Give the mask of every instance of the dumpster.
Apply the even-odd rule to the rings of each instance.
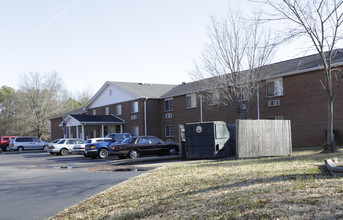
[[[187,159],[217,158],[229,156],[229,146],[228,141],[230,137],[229,131],[227,127],[225,122],[221,121],[215,121],[211,122],[195,123],[184,124],[185,134],[185,153]]]

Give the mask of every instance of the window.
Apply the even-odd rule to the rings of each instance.
[[[243,87],[238,87],[236,91],[237,99],[239,101],[245,101],[247,96],[247,88]]]
[[[267,89],[266,87],[267,93],[267,97],[282,96],[283,94],[283,80],[281,79],[274,79],[276,80],[268,81],[267,82]]]
[[[138,126],[135,126],[131,127],[131,135],[134,136],[138,136],[139,134],[139,127]]]
[[[138,101],[134,101],[136,102],[132,102],[131,105],[131,113],[137,113],[138,111]]]
[[[197,104],[196,99],[196,94],[189,94],[191,95],[186,95],[186,108],[195,108]]]
[[[137,120],[137,115],[131,115],[131,120]]]
[[[105,115],[109,115],[109,107],[105,107],[104,112]]]
[[[166,125],[168,126],[165,126],[165,136],[168,137],[174,137],[174,127],[170,125]]]
[[[149,142],[148,138],[138,138],[140,139],[136,142],[139,144],[149,144]]]
[[[219,103],[219,92],[217,91],[215,92],[211,92],[207,93],[207,105],[209,106],[218,105]]]
[[[149,138],[152,144],[160,144],[164,142],[160,139],[156,137],[151,137]]]
[[[116,105],[115,108],[115,115],[118,116],[122,114],[122,106],[120,105]]]
[[[173,98],[169,99],[165,99],[164,102],[165,111],[172,111],[174,106],[173,105]]]
[[[96,110],[94,110],[96,109],[92,110],[92,115],[96,115]]]
[[[273,120],[284,120],[284,116],[270,116],[266,119]]]

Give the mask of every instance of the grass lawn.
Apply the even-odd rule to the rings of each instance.
[[[199,163],[192,161],[194,163],[177,163],[156,169],[117,185],[112,188],[58,214],[50,219],[236,219],[311,219],[315,218],[338,219],[343,218],[343,178],[331,176],[324,168],[324,160],[331,158],[343,159],[343,153],[329,154],[320,154],[321,148],[305,149],[296,149],[291,157],[277,157],[257,159],[212,161],[204,163]]]

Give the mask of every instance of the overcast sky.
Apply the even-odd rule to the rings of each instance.
[[[5,85],[17,88],[20,75],[31,72],[39,72],[43,73],[57,71],[62,77],[67,89],[71,91],[81,91],[89,87],[95,92],[107,81],[115,81],[172,84],[178,84],[191,81],[188,74],[193,68],[193,60],[200,56],[207,38],[207,28],[211,15],[224,16],[227,12],[228,4],[239,4],[245,10],[251,9],[251,5],[245,0],[134,0],[0,0],[0,86]],[[288,59],[293,54],[287,53],[282,55],[278,53],[276,60]]]

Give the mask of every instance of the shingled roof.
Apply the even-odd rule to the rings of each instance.
[[[162,84],[141,83],[120,82],[113,81],[109,81],[110,83],[115,85],[139,97],[144,98],[160,98],[166,93],[178,85]]]
[[[116,123],[120,124],[125,122],[124,120],[117,117],[113,115],[77,115],[73,114],[75,115],[68,115],[71,117],[75,119],[81,123],[88,123],[86,124],[93,123]]]
[[[290,75],[296,74],[323,69],[322,61],[321,60],[319,54],[316,54],[284,61],[268,65],[261,67],[268,73],[265,79],[280,77]],[[203,83],[201,79],[200,81],[196,81],[188,83],[184,83],[173,88],[162,96],[162,98],[165,98],[197,92],[202,90]],[[343,49],[338,49],[333,52],[332,62],[332,66],[338,66],[343,65]],[[211,85],[216,86],[216,81],[214,76],[213,78],[203,79],[207,81],[205,85]]]

